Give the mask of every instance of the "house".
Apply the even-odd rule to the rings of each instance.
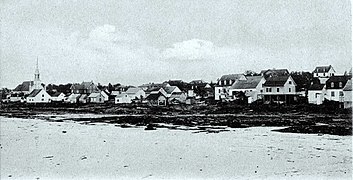
[[[140,88],[146,92],[146,94],[149,89],[162,88],[168,86],[169,86],[171,85],[166,82],[162,83],[152,83],[144,84],[137,87]]]
[[[262,86],[263,86],[263,88],[260,92],[259,96],[265,101],[263,102],[272,102],[289,104],[297,100],[298,96],[296,93],[295,88],[296,90],[296,84],[293,79],[290,75],[287,75],[283,76],[273,76],[268,78]]]
[[[163,93],[159,92],[157,93],[153,93],[147,96],[146,99],[151,106],[166,106],[167,104],[167,98]]]
[[[335,76],[336,71],[335,71],[331,65],[327,66],[320,66],[316,67],[312,73],[314,78],[318,78],[321,84],[325,84],[328,79],[332,76]]]
[[[181,93],[182,91],[176,86],[166,86],[168,87],[163,87],[163,90],[165,90],[166,94],[167,97],[171,97],[172,94],[177,93]]]
[[[349,78],[346,76],[331,76],[326,82],[326,94],[324,98],[328,100],[333,101],[344,102],[344,96],[343,89],[345,86]]]
[[[327,66],[319,66],[314,69],[313,73],[313,77],[324,78],[328,78],[335,75],[336,72],[331,65]]]
[[[24,102],[25,100],[25,94],[23,93],[11,93],[9,98],[9,102]]]
[[[218,80],[216,87],[215,85],[215,89],[214,96],[215,100],[224,100],[228,98],[229,98],[229,89],[233,84],[234,83],[239,80],[246,80],[246,77],[242,74],[230,74],[228,75],[224,75],[219,79]]]
[[[266,70],[262,70],[260,73],[260,75],[264,77],[266,79],[270,78],[268,77],[279,76],[285,76],[289,75],[289,73],[288,69],[268,69]]]
[[[325,84],[313,84],[309,87],[308,92],[308,102],[311,104],[315,104],[319,105],[323,103],[324,99],[324,96],[326,92],[325,88]]]
[[[91,103],[104,103],[104,96],[99,92],[93,92],[95,93],[91,93],[88,97],[88,101]]]
[[[167,97],[167,93],[164,89],[163,87],[155,87],[153,88],[148,89],[144,92],[146,93],[146,97],[151,94],[156,94],[160,93],[165,94],[163,95]]]
[[[97,85],[94,84],[92,80],[91,82],[82,82],[81,84],[75,83],[71,85],[70,90],[71,88],[71,93],[80,94],[88,94],[95,93],[100,91],[97,86]]]
[[[104,97],[104,101],[109,101],[110,93],[106,90],[102,90],[104,91],[101,91],[102,96]]]
[[[352,79],[349,79],[346,84],[344,88],[343,87],[344,99],[344,108],[351,108],[352,106]]]
[[[143,100],[146,96],[146,95],[145,91],[140,88],[136,88],[132,87],[128,89],[125,93],[130,96],[130,99],[136,99]]]
[[[187,97],[186,93],[182,92],[175,92],[177,93],[173,93],[168,99],[168,104],[185,104],[186,102]]]
[[[118,94],[115,98],[115,104],[121,104],[132,103],[132,99],[127,93],[123,92],[124,93]]]
[[[68,97],[67,100],[67,102],[72,103],[78,103],[79,101],[79,97],[82,95],[80,94],[71,93]]]
[[[28,103],[47,103],[51,102],[51,96],[43,89],[35,89],[27,96],[26,101]]]
[[[86,94],[81,94],[78,98],[78,102],[84,104],[88,103],[88,95]]]
[[[230,96],[233,96],[232,99],[235,99],[235,92],[244,92],[247,97],[248,101],[248,103],[251,103],[257,100],[259,96],[258,95],[263,89],[262,84],[266,81],[264,77],[260,76],[248,76],[246,78],[248,79],[244,80],[240,80],[236,82],[230,87],[229,91]]]
[[[51,97],[52,102],[63,102],[65,98],[65,94],[61,92],[56,92],[52,94],[51,95],[50,93]]]

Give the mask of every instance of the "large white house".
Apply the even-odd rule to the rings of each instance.
[[[136,88],[132,87],[128,89],[125,93],[129,96],[130,96],[130,99],[140,99],[140,100],[145,98],[146,96],[146,95],[145,91],[140,88]]]
[[[121,104],[132,103],[132,99],[126,92],[122,92],[122,93],[117,95],[115,98],[115,104]]]
[[[263,89],[261,90],[259,96],[261,96],[263,100],[267,102],[286,103],[290,103],[296,100],[297,96],[298,96],[296,92],[296,84],[292,77],[290,75],[286,75],[284,76],[273,76],[268,78],[263,85]]]
[[[216,86],[215,87],[215,97],[214,95],[215,100],[224,100],[230,98],[229,93],[229,89],[233,84],[239,80],[246,80],[246,77],[242,74],[230,74],[228,75],[223,75],[218,81]]]
[[[230,96],[234,96],[235,94],[235,92],[244,92],[245,94],[248,98],[248,103],[251,103],[257,100],[259,97],[258,95],[263,89],[262,85],[264,84],[266,80],[265,79],[263,76],[249,76],[245,78],[247,79],[245,80],[240,80],[236,82],[230,87],[229,92]]]
[[[314,71],[312,73],[314,78],[318,78],[319,79],[321,84],[325,84],[328,79],[332,76],[335,76],[336,71],[334,69],[331,65],[327,66],[322,66],[316,67]]]
[[[27,103],[47,103],[51,102],[51,96],[43,89],[34,89],[27,97],[26,99]]]

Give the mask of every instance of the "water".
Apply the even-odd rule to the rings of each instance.
[[[198,133],[191,131],[160,129],[153,131],[146,131],[142,128],[122,128],[109,124],[84,125],[74,121],[56,122],[50,122],[34,119],[1,118],[1,179],[54,179],[58,178],[71,179],[138,179],[142,178],[155,179],[232,179],[236,178],[267,179],[299,179],[327,178],[350,179],[352,175],[352,136],[346,136],[282,133],[270,131],[279,127],[257,127],[242,129],[230,129],[230,131],[212,134]]]

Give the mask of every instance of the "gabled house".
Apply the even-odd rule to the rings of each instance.
[[[109,91],[105,90],[104,90],[102,91],[101,92],[102,96],[104,97],[104,101],[109,101],[110,94]]]
[[[68,97],[67,100],[67,102],[72,103],[78,103],[79,101],[79,97],[82,95],[80,94],[71,93]]]
[[[88,101],[91,103],[104,103],[104,96],[99,92],[93,92],[95,93],[91,93],[88,97]]]
[[[349,79],[346,84],[344,88],[343,87],[344,99],[344,108],[351,108],[352,106],[352,79]]]
[[[136,88],[132,87],[128,89],[125,93],[129,96],[131,97],[129,98],[133,100],[136,99],[143,100],[146,96],[146,95],[145,91],[140,88]]]
[[[51,96],[43,89],[35,89],[27,96],[26,101],[28,103],[47,103],[51,102]]]
[[[328,78],[335,75],[336,71],[334,69],[331,65],[327,66],[319,66],[314,69],[313,73],[313,77],[326,78]]]
[[[325,84],[328,79],[332,76],[335,76],[336,71],[335,71],[331,65],[327,66],[320,66],[316,67],[312,73],[314,78],[318,78],[321,84]]]
[[[187,95],[183,92],[175,92],[177,93],[173,93],[168,99],[168,104],[184,104],[186,103]]]
[[[325,84],[313,84],[309,87],[308,92],[308,102],[311,104],[315,104],[319,105],[323,103],[325,94],[326,92],[325,88]]]
[[[86,94],[81,94],[78,98],[78,102],[84,104],[88,103],[88,95]]]
[[[163,93],[159,92],[157,93],[153,93],[147,96],[146,99],[148,101],[149,105],[154,106],[166,106],[167,104],[167,98]]]
[[[346,76],[331,76],[326,82],[326,94],[324,98],[328,100],[342,102],[344,102],[344,98],[343,89],[345,86],[349,78]]]
[[[232,99],[235,99],[235,92],[243,92],[248,98],[248,103],[251,103],[255,101],[259,98],[258,95],[263,89],[262,85],[266,82],[265,78],[261,76],[248,76],[246,80],[240,80],[236,82],[230,87],[229,91],[230,96],[232,96]]]
[[[156,94],[161,93],[165,96],[167,97],[167,92],[163,89],[165,88],[156,87],[155,88],[151,88],[145,91],[146,95],[146,97],[151,94]]]
[[[65,98],[65,94],[61,92],[56,92],[51,94],[50,93],[51,99],[53,102],[63,102]]]
[[[246,77],[242,74],[230,74],[228,75],[224,75],[219,79],[218,80],[216,87],[215,85],[215,89],[214,96],[215,100],[224,100],[229,98],[229,88],[237,81],[242,80],[246,80]]]
[[[97,86],[97,85],[94,84],[92,80],[91,82],[83,82],[80,84],[76,83],[71,85],[70,90],[71,88],[71,93],[80,94],[89,94],[93,93],[100,92],[100,91]]]
[[[132,103],[132,99],[131,98],[127,93],[123,92],[122,93],[117,95],[115,98],[115,104],[123,104]]]
[[[166,97],[170,97],[172,94],[177,93],[181,93],[182,91],[176,86],[166,86],[168,87],[163,87],[163,88],[166,93]]]
[[[295,90],[296,88],[296,84],[293,79],[290,75],[286,75],[284,76],[273,76],[268,78],[262,86],[263,86],[263,88],[260,92],[259,96],[266,102],[284,103],[287,104],[291,103],[297,100],[298,96]]]

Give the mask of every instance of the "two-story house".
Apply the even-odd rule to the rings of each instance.
[[[331,76],[326,82],[326,87],[325,85],[326,91],[324,98],[328,100],[333,101],[344,102],[344,96],[343,89],[345,86],[349,78],[346,76]]]
[[[296,88],[296,84],[292,77],[290,75],[287,75],[283,76],[273,76],[268,78],[262,86],[263,86],[263,88],[260,92],[259,96],[266,102],[270,102],[281,103],[289,104],[297,100],[297,96],[298,96],[295,90]]]
[[[259,98],[258,94],[263,90],[262,84],[266,81],[264,77],[262,76],[248,76],[247,75],[246,80],[240,80],[236,82],[230,87],[229,92],[230,96],[234,96],[235,94],[235,92],[244,92],[245,94],[248,98],[248,103],[251,103],[257,100]]]
[[[327,66],[320,66],[316,67],[312,73],[314,78],[318,78],[319,79],[321,84],[325,84],[328,79],[332,76],[335,76],[336,71],[334,69],[331,65]]]
[[[229,93],[229,90],[232,85],[236,82],[240,80],[246,80],[246,79],[245,75],[241,74],[231,74],[227,75],[223,75],[220,79],[219,78],[216,85],[215,86],[215,93],[214,97],[216,101],[230,99],[231,97]]]

